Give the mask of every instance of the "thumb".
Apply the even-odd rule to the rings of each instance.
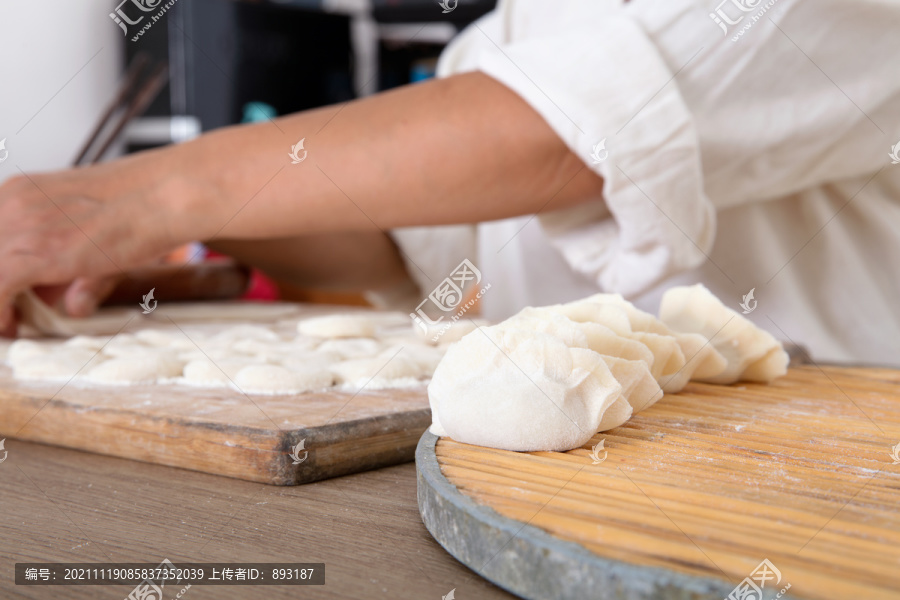
[[[74,317],[85,317],[91,315],[114,289],[121,279],[121,275],[116,275],[98,278],[78,278],[67,289],[64,296],[64,303],[65,313]]]

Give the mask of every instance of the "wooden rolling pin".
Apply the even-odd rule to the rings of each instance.
[[[250,280],[250,269],[226,259],[206,262],[193,265],[165,265],[129,271],[127,278],[123,278],[103,304],[104,306],[115,305],[131,305],[139,303],[144,295],[155,287],[155,298],[167,302],[205,300],[224,300],[238,298],[246,291]]]

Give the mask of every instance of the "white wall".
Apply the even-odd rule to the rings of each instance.
[[[65,167],[71,162],[101,113],[112,98],[120,73],[125,39],[121,30],[108,16],[117,2],[109,0],[0,0],[0,140],[5,139],[9,156],[0,166],[0,182],[19,172],[19,168],[27,172],[51,170]]]

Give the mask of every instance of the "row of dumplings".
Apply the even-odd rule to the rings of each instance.
[[[474,331],[450,348],[435,373],[428,389],[433,418],[432,432],[463,442],[512,450],[567,450],[581,446],[597,432],[617,427],[667,394],[681,391],[690,380],[727,385],[740,380],[767,382],[785,373],[789,359],[781,344],[768,333],[723,304],[702,285],[669,289],[663,296],[659,318],[638,309],[617,294],[600,294],[572,303],[526,309],[502,323]]]

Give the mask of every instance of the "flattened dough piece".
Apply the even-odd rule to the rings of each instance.
[[[330,339],[323,342],[314,351],[326,353],[333,352],[341,355],[344,359],[373,357],[380,353],[383,348],[382,344],[375,340],[370,338],[348,338],[344,339]]]
[[[299,322],[296,329],[300,334],[324,338],[370,338],[375,336],[375,321],[369,316],[365,315],[344,314],[340,315],[332,315],[308,318]]]
[[[342,355],[333,351],[302,351],[286,354],[280,357],[277,362],[289,370],[301,372],[305,372],[310,369],[325,369],[345,359]]]
[[[237,373],[229,374],[225,368],[205,357],[190,360],[183,368],[183,378],[182,382],[188,385],[203,387],[226,387],[230,382],[229,376]]]
[[[112,339],[111,336],[98,336],[76,335],[62,343],[63,346],[70,347],[75,347],[88,349],[96,351],[100,350]]]
[[[331,370],[337,377],[340,382],[359,387],[368,387],[372,384],[382,387],[389,386],[393,380],[417,379],[425,374],[420,364],[408,357],[400,355],[394,356],[356,359],[346,360],[332,365]]]
[[[49,353],[53,350],[53,345],[47,342],[41,342],[28,339],[18,339],[11,343],[7,350],[6,360],[8,364],[15,368],[20,362],[32,357],[45,355]]]
[[[244,392],[250,394],[266,394],[270,395],[287,394],[294,394],[327,388],[333,385],[334,379],[332,373],[326,370],[311,369],[305,372],[291,371],[282,366],[265,364],[247,366],[239,371],[235,378],[235,384]]]
[[[390,358],[399,353],[406,358],[411,360],[418,364],[421,370],[421,376],[431,377],[446,352],[447,346],[434,346],[418,343],[408,343],[389,346],[379,353],[378,357]]]
[[[177,329],[167,331],[163,331],[158,329],[143,329],[135,332],[134,337],[140,343],[154,347],[161,348],[168,350],[192,350],[197,348],[196,343],[198,343],[204,338],[195,332],[183,332]]]
[[[660,318],[674,331],[689,333],[698,333],[706,337],[727,362],[727,367],[718,375],[696,379],[710,383],[729,384],[750,376],[755,381],[768,382],[786,373],[789,359],[781,344],[770,334],[736,312],[726,307],[702,284],[692,286],[676,287],[666,291],[663,295],[660,308]]]
[[[281,338],[271,328],[259,325],[245,324],[227,327],[209,338],[206,344],[199,344],[202,346],[209,346],[214,347],[222,345],[230,346],[235,343],[240,341],[253,340],[273,342],[278,342]]]
[[[17,359],[14,368],[14,376],[19,379],[36,380],[68,381],[81,373],[89,370],[102,362],[103,358],[97,355],[96,351],[80,348],[68,348],[60,346],[44,354],[39,354]]]
[[[176,359],[157,354],[141,355],[135,354],[133,355],[116,357],[105,361],[88,371],[84,377],[85,380],[94,383],[114,385],[127,385],[151,383],[181,375],[183,363]]]

